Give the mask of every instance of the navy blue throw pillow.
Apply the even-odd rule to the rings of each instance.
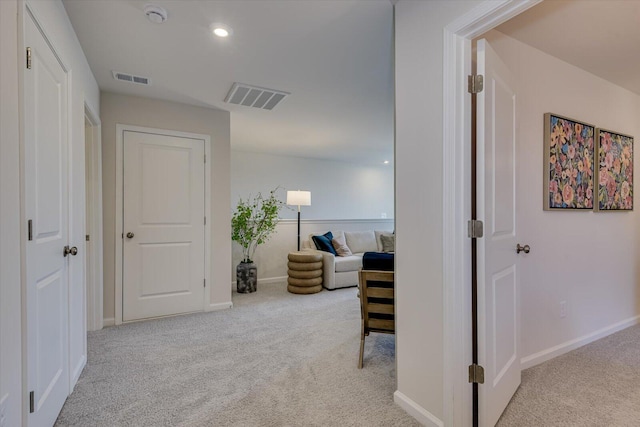
[[[333,254],[333,255],[337,255],[332,243],[333,236],[330,231],[323,235],[313,236],[312,237],[317,249],[323,251],[329,252]]]

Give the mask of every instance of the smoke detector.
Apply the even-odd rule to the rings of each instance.
[[[152,4],[147,4],[144,8],[145,14],[149,20],[153,23],[159,24],[165,22],[168,17],[167,11],[163,8]]]

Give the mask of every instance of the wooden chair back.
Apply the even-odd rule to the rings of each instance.
[[[395,330],[394,293],[394,271],[367,270],[359,270],[359,284],[362,322],[360,354],[358,366],[361,369],[363,364],[364,342],[365,338],[371,332],[394,334]]]

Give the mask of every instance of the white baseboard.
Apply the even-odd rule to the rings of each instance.
[[[233,307],[233,304],[230,300],[229,302],[219,303],[210,304],[206,309],[205,311],[209,312],[211,311],[215,311],[228,309]]]
[[[104,318],[103,321],[103,327],[108,327],[115,326],[115,318]]]
[[[265,284],[282,283],[286,283],[288,276],[278,276],[280,277],[275,277],[263,279],[258,279],[258,284]]]
[[[394,391],[394,402],[410,415],[423,425],[427,427],[443,427],[444,425],[443,421],[438,418],[399,391]]]
[[[521,359],[521,369],[526,369],[547,361],[590,343],[604,337],[634,325],[640,323],[640,316],[636,316],[598,330],[594,332],[558,345],[525,357]]]
[[[274,277],[262,279],[258,279],[257,285],[263,284],[284,283],[282,282],[286,283],[288,276],[277,276],[279,277]],[[235,289],[237,283],[236,281],[232,281],[231,285],[233,290],[234,289]]]

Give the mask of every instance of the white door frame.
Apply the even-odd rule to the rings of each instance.
[[[91,269],[85,269],[87,293],[87,325],[89,331],[99,330],[103,328],[103,229],[102,206],[102,157],[101,126],[100,117],[85,103],[85,117],[90,125],[90,135],[85,135],[85,144],[90,137],[91,151],[90,165],[85,165],[91,177],[90,181],[86,183],[90,198],[86,202],[89,207],[90,216],[86,218],[86,229],[90,231],[90,241],[86,243],[86,248],[90,247],[91,259],[86,259],[87,264],[91,265]]]
[[[129,125],[116,124],[116,190],[115,213],[115,301],[115,324],[119,325],[123,323],[122,307],[123,303],[123,273],[122,269],[123,253],[123,213],[123,194],[123,175],[124,131],[132,131],[186,138],[201,139],[205,141],[204,148],[206,158],[205,169],[205,215],[207,219],[204,230],[205,236],[204,248],[205,266],[205,278],[207,285],[204,289],[203,311],[209,311],[211,289],[210,270],[210,229],[212,221],[210,205],[211,165],[213,161],[211,151],[211,143],[209,135]]]
[[[443,246],[444,330],[444,426],[464,426],[472,424],[472,397],[467,368],[471,363],[471,250],[470,240],[467,236],[467,222],[470,218],[471,207],[471,99],[467,92],[467,75],[471,74],[472,40],[477,37],[534,6],[543,0],[503,0],[499,1],[485,1],[444,28],[443,71]]]

